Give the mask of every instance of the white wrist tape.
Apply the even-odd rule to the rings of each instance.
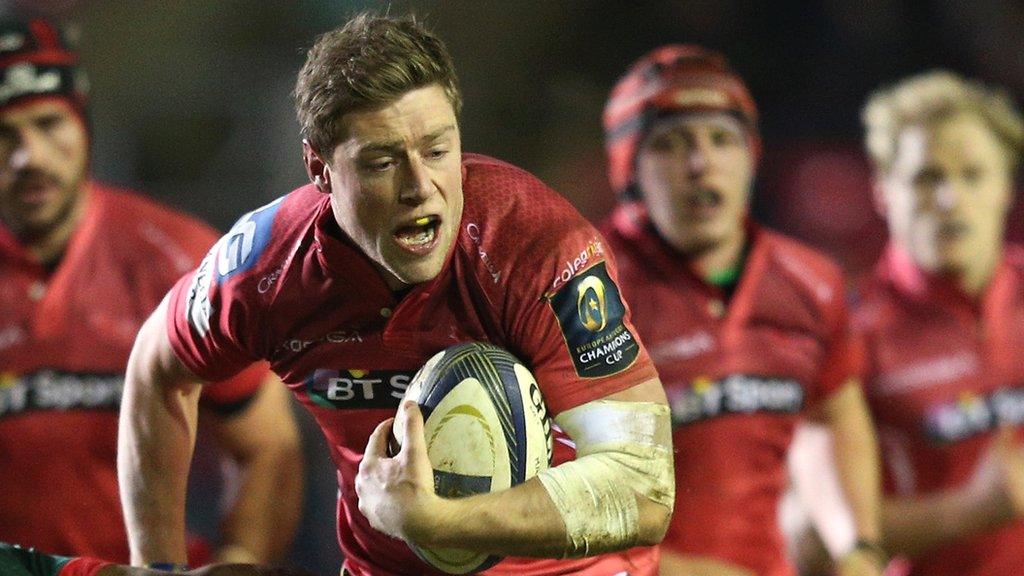
[[[576,443],[577,459],[539,473],[538,477],[561,514],[567,533],[566,555],[572,557],[590,555],[632,547],[638,541],[639,529],[638,495],[672,509],[674,505],[674,477],[671,442],[671,424],[668,407],[662,404],[597,400],[564,412],[554,420]]]

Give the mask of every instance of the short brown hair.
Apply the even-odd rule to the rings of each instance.
[[[908,78],[890,87],[878,91],[871,95],[862,112],[862,119],[866,128],[865,145],[877,169],[884,172],[889,170],[896,155],[897,140],[902,129],[910,125],[925,124],[963,113],[973,114],[982,119],[999,141],[1003,143],[1012,163],[1019,163],[1024,147],[1024,121],[1008,94],[944,70],[936,70]]]
[[[451,57],[442,41],[427,30],[413,16],[395,17],[361,13],[339,28],[321,35],[307,54],[307,59],[298,76],[294,93],[297,115],[302,134],[317,152],[328,154],[343,137],[339,123],[341,116],[349,112],[385,106],[411,90],[435,84],[441,85],[456,114],[461,109],[461,97]]]

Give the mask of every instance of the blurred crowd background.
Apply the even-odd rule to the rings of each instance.
[[[869,269],[886,237],[872,207],[869,170],[861,149],[860,107],[872,90],[912,73],[943,67],[1007,88],[1019,103],[1024,92],[1024,4],[1017,0],[817,0],[749,0],[626,1],[596,0],[472,0],[367,2],[339,0],[25,0],[0,2],[0,16],[46,16],[75,29],[90,78],[94,176],[103,181],[133,187],[226,229],[239,215],[305,183],[290,92],[312,39],[362,9],[415,12],[446,41],[455,59],[466,101],[462,118],[464,149],[496,156],[532,171],[565,195],[587,216],[599,219],[615,202],[605,178],[600,117],[606,94],[628,63],[655,45],[690,41],[723,51],[750,86],[761,110],[765,151],[753,209],[762,221],[820,247],[840,261],[854,279]],[[333,473],[317,430],[306,420],[309,469],[306,515],[291,558],[296,564],[328,574],[340,563],[333,528],[335,492]],[[189,512],[195,530],[212,534],[218,496],[208,477],[218,475],[216,459],[200,450]],[[1010,223],[1010,238],[1024,237],[1019,208]]]

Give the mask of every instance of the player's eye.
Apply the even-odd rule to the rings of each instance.
[[[0,144],[7,146],[11,146],[15,145],[19,138],[17,131],[8,126],[0,126]]]
[[[436,160],[441,159],[448,155],[449,151],[444,148],[433,148],[428,151],[427,157]]]
[[[50,131],[55,129],[62,123],[63,119],[60,115],[48,115],[37,119],[34,123],[39,130],[46,131]]]
[[[942,182],[944,178],[942,171],[937,168],[931,167],[926,167],[917,173],[914,178],[915,185],[930,187],[936,186]]]
[[[981,181],[984,173],[983,169],[977,166],[968,166],[963,172],[963,177],[964,181],[970,184],[976,184]]]
[[[684,144],[683,139],[677,135],[672,133],[655,134],[647,140],[646,145],[649,149],[658,152],[670,152]]]
[[[383,172],[388,170],[395,166],[396,162],[393,158],[387,157],[379,158],[364,161],[361,167],[365,170],[375,172]]]
[[[712,144],[718,147],[729,146],[736,144],[740,141],[739,135],[729,130],[721,129],[713,130],[710,137]]]

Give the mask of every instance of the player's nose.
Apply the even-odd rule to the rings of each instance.
[[[684,159],[684,166],[688,175],[692,178],[698,178],[706,172],[708,167],[708,156],[706,151],[699,146],[694,146],[686,151]]]
[[[934,198],[935,205],[940,211],[949,212],[956,210],[960,204],[965,200],[965,191],[954,183],[948,181],[941,184],[935,189]]]
[[[400,201],[409,204],[419,204],[423,202],[435,193],[437,189],[431,172],[420,158],[414,157],[404,164],[406,168],[400,192]]]
[[[18,141],[16,146],[9,159],[9,164],[12,169],[19,170],[41,166],[44,162],[48,152],[41,138],[30,131],[23,131],[18,137]]]

